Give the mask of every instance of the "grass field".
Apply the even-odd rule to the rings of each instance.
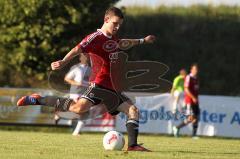
[[[151,135],[139,135],[139,143],[143,142],[146,147],[154,151],[155,152],[136,152],[114,151],[104,151],[102,144],[102,140],[103,134],[99,133],[84,133],[77,137],[73,136],[69,133],[43,132],[13,131],[0,130],[0,159],[27,159],[25,158],[33,159],[39,158],[44,159],[50,159],[54,158],[63,159],[70,159],[74,158],[83,159],[108,159],[112,158],[123,159],[136,159],[140,158],[151,159],[176,159],[182,158],[187,159],[191,158],[204,159],[240,159],[240,139],[207,138],[201,138],[198,140],[194,140],[189,137],[175,138],[169,136]]]

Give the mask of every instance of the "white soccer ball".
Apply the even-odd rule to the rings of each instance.
[[[103,145],[105,150],[122,150],[123,146],[124,148],[125,140],[123,134],[119,132],[115,131],[110,131],[106,133],[103,138]]]

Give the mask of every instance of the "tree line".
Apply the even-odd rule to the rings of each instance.
[[[238,61],[240,58],[240,47],[238,43],[240,39],[240,8],[236,7],[228,7],[195,6],[188,8],[176,7],[170,8],[164,7],[160,7],[156,9],[142,8],[127,8],[124,10],[125,14],[125,19],[118,37],[131,38],[141,38],[149,34],[153,34],[157,36],[157,40],[154,44],[138,46],[127,51],[131,60],[150,60],[162,62],[169,66],[169,70],[164,77],[171,81],[178,73],[179,69],[183,67],[188,69],[192,62],[197,62],[200,67],[200,76],[201,94],[240,95],[240,90],[238,80],[240,76],[240,64]],[[0,86],[23,87],[48,87],[47,82],[48,73],[50,69],[50,63],[55,60],[60,59],[86,35],[100,27],[103,21],[103,16],[106,9],[117,1],[71,0],[64,0],[60,1],[50,0],[9,0],[7,1],[0,1],[0,12],[2,13],[0,17],[0,70]]]

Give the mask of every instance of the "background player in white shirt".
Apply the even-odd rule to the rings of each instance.
[[[86,90],[88,88],[89,84],[90,68],[88,62],[88,58],[82,54],[80,54],[79,57],[80,63],[73,66],[72,66],[70,70],[66,75],[64,79],[67,83],[71,85],[70,90],[70,98],[74,100],[76,102],[80,99],[82,95]],[[75,127],[76,126],[72,134],[72,135],[76,136],[79,135],[79,134],[81,130],[84,125],[84,121],[80,120],[77,120],[77,124],[74,119],[72,122],[72,123]],[[55,120],[59,121],[58,120],[62,117],[59,117],[56,113],[55,116]]]

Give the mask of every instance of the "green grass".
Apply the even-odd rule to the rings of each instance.
[[[112,158],[123,159],[136,159],[140,158],[153,159],[177,159],[181,158],[214,159],[240,159],[240,139],[207,138],[201,138],[198,140],[194,140],[189,137],[175,138],[167,136],[151,135],[139,135],[139,142],[143,142],[146,147],[154,151],[155,152],[136,152],[114,151],[104,151],[102,144],[103,133],[84,133],[77,137],[71,136],[71,133],[42,132],[12,131],[0,130],[0,159],[20,159],[25,158],[34,159],[38,158],[45,159],[50,159],[54,158],[63,159],[73,158],[84,159],[108,159]]]

